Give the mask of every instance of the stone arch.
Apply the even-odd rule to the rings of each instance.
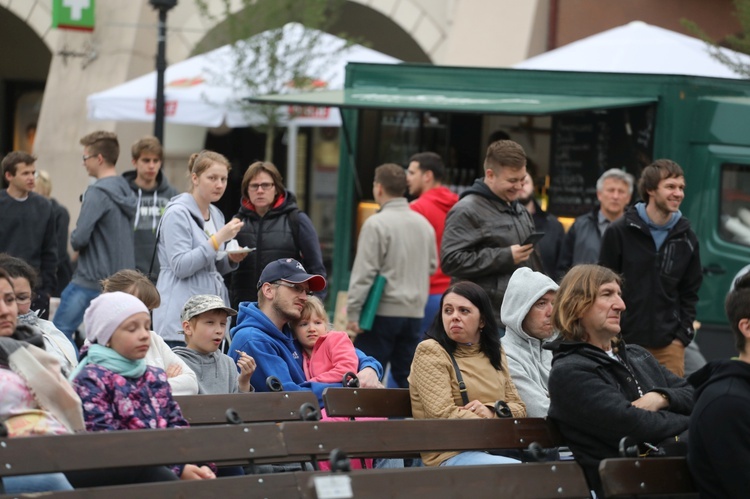
[[[0,13],[4,10],[12,14],[29,27],[44,43],[48,50],[52,51],[55,44],[57,33],[51,26],[52,13],[51,10],[51,2],[37,1],[17,2],[9,2],[9,4],[0,8]]]
[[[432,62],[447,36],[445,27],[415,0],[397,0],[393,2],[366,0],[346,0],[341,17],[347,22],[340,21],[332,27],[331,31],[336,32],[344,31],[353,36],[368,39],[372,48],[409,62]],[[185,21],[185,25],[204,28],[203,37],[195,36],[192,54],[202,53],[227,43],[221,36],[227,18],[208,20],[196,10]],[[218,17],[222,2],[215,0],[208,2],[210,12]],[[232,14],[240,12],[241,2],[234,2]]]
[[[0,75],[0,87],[4,90],[0,96],[0,120],[0,151],[18,150],[32,151],[40,114],[42,98],[52,58],[52,54],[49,41],[44,39],[44,33],[49,30],[50,15],[40,16],[49,23],[44,27],[37,10],[37,15],[32,14],[40,2],[15,2],[9,7],[0,7],[0,24],[3,28],[0,32],[0,46],[4,47],[0,54],[0,65],[3,69]]]

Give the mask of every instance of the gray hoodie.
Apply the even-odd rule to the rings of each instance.
[[[153,328],[165,341],[184,341],[180,317],[184,304],[195,294],[213,294],[221,297],[229,307],[229,296],[222,276],[236,269],[238,264],[229,261],[222,242],[218,254],[205,230],[205,222],[196,202],[191,193],[184,193],[173,198],[165,210],[159,226],[158,255],[160,270],[157,286],[161,296],[161,305],[153,311]],[[218,229],[224,226],[226,220],[218,207],[210,204],[209,209],[211,218]],[[227,324],[227,335],[230,330]]]
[[[151,272],[153,276],[157,276],[159,272],[159,264],[158,259],[153,258],[156,241],[156,229],[163,213],[170,199],[178,195],[179,191],[170,185],[166,177],[159,171],[156,178],[157,186],[151,190],[142,189],[136,183],[137,173],[134,169],[126,172],[122,175],[128,182],[137,199],[137,209],[134,222],[134,228],[136,268],[144,274]],[[152,257],[154,262],[151,269]]]
[[[541,273],[533,271],[527,267],[521,267],[514,272],[509,281],[502,306],[501,314],[506,327],[506,334],[501,341],[507,357],[510,374],[521,398],[526,405],[527,417],[546,417],[549,406],[548,382],[553,352],[543,349],[544,344],[555,339],[556,334],[544,341],[530,336],[523,331],[522,324],[529,311],[536,301],[549,291],[557,291],[558,286],[552,279]]]
[[[185,362],[196,374],[198,381],[199,389],[198,394],[218,394],[239,393],[238,378],[238,371],[233,359],[219,351],[207,354],[203,354],[186,347],[174,347],[173,352],[182,358]]]
[[[136,198],[125,179],[119,175],[99,179],[85,191],[79,217],[70,239],[72,248],[80,253],[76,269],[72,281],[81,286],[92,289],[99,289],[101,280],[123,269],[132,269],[135,265],[133,238],[133,222],[136,211]]]

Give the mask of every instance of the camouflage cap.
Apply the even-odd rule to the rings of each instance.
[[[198,315],[211,310],[217,310],[219,309],[224,311],[230,316],[236,316],[238,312],[231,308],[226,306],[222,298],[216,295],[194,295],[185,304],[181,313],[181,321],[187,321]]]

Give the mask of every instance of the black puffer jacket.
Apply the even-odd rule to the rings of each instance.
[[[598,465],[600,460],[618,456],[618,445],[622,437],[628,436],[639,442],[648,442],[655,445],[667,438],[676,436],[688,429],[689,419],[693,404],[693,389],[686,380],[675,375],[659,364],[649,352],[639,346],[619,344],[618,353],[623,362],[611,358],[605,351],[588,343],[563,340],[557,340],[544,347],[554,351],[549,381],[550,406],[548,415],[559,424],[560,431],[584,470],[591,486],[599,491]],[[655,412],[637,408],[630,403],[640,397],[638,385],[643,394],[653,391],[666,394],[670,401],[668,409]]]
[[[527,210],[519,202],[506,203],[493,193],[482,179],[477,179],[471,187],[463,192],[460,199],[448,213],[443,234],[440,259],[443,272],[452,278],[452,282],[459,280],[469,280],[481,286],[487,293],[491,300],[498,324],[502,324],[500,312],[504,294],[511,276],[519,266],[528,266],[537,271],[542,271],[541,261],[536,253],[532,253],[531,258],[521,265],[515,265],[510,246],[522,243],[528,235],[534,231],[534,222]]]
[[[627,307],[622,316],[622,335],[628,342],[650,348],[661,348],[667,346],[676,338],[688,345],[694,334],[693,325],[702,277],[698,240],[687,219],[682,216],[669,232],[658,252],[647,224],[639,217],[636,207],[631,207],[624,216],[612,223],[603,235],[599,263],[624,276],[622,295]]]
[[[267,264],[281,258],[294,258],[301,262],[308,273],[326,276],[326,271],[323,264],[319,240],[310,218],[298,209],[294,194],[288,191],[279,197],[274,205],[262,218],[247,200],[243,198],[242,205],[236,217],[245,222],[236,239],[241,247],[257,248],[241,262],[238,269],[233,273],[230,286],[230,298],[232,307],[237,309],[240,302],[248,301],[253,302],[257,301],[257,284],[261,273]],[[299,248],[295,242],[294,223],[291,219],[296,216],[298,232],[297,240]]]

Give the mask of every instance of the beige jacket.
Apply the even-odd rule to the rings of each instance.
[[[349,286],[347,304],[347,320],[358,322],[367,295],[377,274],[383,275],[387,282],[377,312],[378,316],[393,317],[422,318],[429,293],[429,277],[437,270],[437,254],[434,228],[422,215],[411,210],[405,198],[395,198],[385,203],[377,213],[366,220],[361,229],[357,245],[357,252],[353,266]]]
[[[412,364],[409,379],[412,410],[414,419],[458,418],[471,419],[481,417],[469,411],[461,409],[464,405],[459,390],[457,377],[449,355],[437,341],[429,339],[418,344]],[[526,409],[509,375],[507,360],[504,352],[502,352],[502,371],[495,370],[485,355],[480,352],[478,344],[470,346],[459,345],[454,354],[468,391],[469,401],[478,400],[483,404],[494,408],[495,401],[502,400],[506,402],[515,417],[526,417]],[[440,453],[423,453],[422,458],[425,466],[436,466],[448,459],[459,454],[459,452],[444,452]]]

